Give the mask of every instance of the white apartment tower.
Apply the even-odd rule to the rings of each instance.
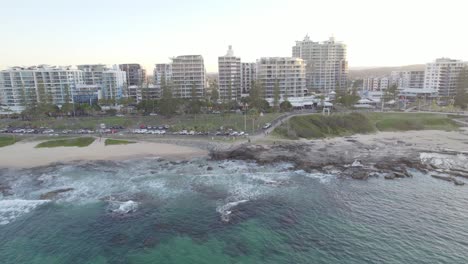
[[[389,88],[390,81],[389,78],[385,77],[375,77],[373,78],[368,78],[363,80],[363,90],[376,91],[380,91],[385,90]]]
[[[329,93],[330,92],[339,89],[346,89],[347,87],[348,66],[347,55],[347,48],[345,44],[337,41],[332,36],[328,41],[318,42],[311,41],[308,35],[302,41],[296,41],[296,45],[292,49],[292,56],[294,57],[303,59],[306,63],[306,77],[307,79],[306,84],[308,89]]]
[[[85,65],[77,65],[78,69],[82,71],[84,75],[84,81],[86,85],[97,85],[101,87],[103,98],[108,99],[119,99],[128,95],[127,83],[126,78],[126,72],[121,70],[116,65],[110,68],[103,64],[89,64]]]
[[[447,97],[452,97],[456,95],[456,91],[458,83],[458,79],[460,74],[464,68],[468,65],[468,62],[464,62],[460,60],[455,60],[447,58],[440,58],[432,62],[426,64],[425,78],[424,83],[424,88],[436,90],[440,96]]]
[[[241,95],[241,60],[239,57],[235,57],[231,46],[229,46],[228,50],[225,56],[218,57],[218,83],[219,89],[220,99],[227,101],[240,99]]]
[[[249,96],[249,94],[256,77],[256,63],[241,63],[241,97],[245,97]]]
[[[425,71],[392,71],[390,79],[390,83],[391,85],[395,85],[399,88],[405,88],[420,89],[424,88],[424,85]]]
[[[25,106],[34,104],[45,101],[49,103],[60,105],[72,101],[76,86],[85,84],[83,71],[72,69],[70,66],[62,67],[43,65],[29,67],[13,67],[6,70],[0,71],[0,94],[2,94],[2,99],[1,103],[7,106],[14,111],[19,111],[23,110]]]
[[[263,88],[265,98],[273,98],[274,94],[275,85],[278,84],[280,89],[280,95],[282,96],[287,95],[287,97],[303,97],[306,89],[306,69],[304,60],[299,58],[279,57],[269,57],[257,60],[256,78]]]
[[[171,79],[171,84],[173,96],[177,98],[192,98],[192,94],[194,93],[194,97],[201,98],[205,95],[206,81],[206,73],[204,65],[204,58],[200,55],[185,55],[172,58],[171,70],[172,74]]]

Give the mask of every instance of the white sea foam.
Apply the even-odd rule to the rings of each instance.
[[[299,171],[295,171],[295,173],[303,176],[309,178],[318,179],[320,183],[329,183],[332,179],[336,178],[336,175],[324,173],[317,172],[315,173],[309,173],[302,170],[297,170]]]
[[[130,200],[128,201],[123,202],[115,201],[110,201],[109,204],[109,211],[114,212],[112,213],[124,214],[133,213],[137,211],[139,205],[137,204],[139,203]]]
[[[230,202],[216,208],[216,211],[220,214],[221,220],[225,222],[229,222],[232,211],[231,209],[239,205],[240,204],[248,202],[250,200],[240,200],[238,201]]]
[[[0,225],[5,225],[10,223],[17,218],[30,212],[39,206],[50,201],[47,200],[24,200],[16,199],[14,200],[0,200]]]
[[[468,169],[468,156],[463,154],[454,155],[450,155],[437,153],[420,153],[420,158],[423,163],[428,164],[434,165],[436,167],[444,169]]]

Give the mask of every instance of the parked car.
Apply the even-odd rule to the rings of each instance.
[[[271,127],[271,123],[266,123],[263,127],[263,129],[267,129]]]

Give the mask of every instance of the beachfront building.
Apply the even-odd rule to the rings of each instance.
[[[387,77],[375,77],[371,78],[368,78],[363,80],[363,90],[375,91],[379,91],[388,89],[390,81],[391,80]]]
[[[191,98],[193,97],[200,98],[204,97],[205,93],[206,85],[206,71],[204,65],[204,58],[200,55],[183,55],[183,56],[172,57],[171,70],[171,86],[173,97],[178,98]]]
[[[335,41],[334,37],[331,37],[328,41],[320,42],[313,42],[308,35],[301,41],[296,41],[296,45],[292,49],[292,56],[296,58],[300,58],[304,60],[306,64],[306,85],[308,90],[317,91],[328,93],[341,89],[346,89],[347,87],[348,68],[347,53],[347,48],[344,43]]]
[[[233,51],[232,46],[229,46],[228,50],[225,56],[218,57],[218,83],[220,99],[224,101],[228,101],[240,99],[241,95],[241,60],[239,57],[235,57]]]
[[[160,88],[153,84],[146,84],[142,86],[133,85],[128,87],[128,97],[133,99],[134,102],[138,103],[144,100],[146,101],[149,100],[155,100],[161,98],[161,93]]]
[[[403,89],[404,88],[416,89],[420,89],[424,88],[424,85],[425,71],[392,71],[390,78],[390,85],[395,85],[399,88]]]
[[[459,76],[462,71],[468,64],[468,62],[464,62],[460,60],[456,60],[447,58],[440,58],[433,61],[435,62],[427,63],[426,66],[424,84],[424,89],[429,89],[436,90],[440,96],[445,97],[452,97],[456,95],[456,91],[458,84],[458,80]]]
[[[88,64],[86,65],[78,65],[77,68],[83,72],[85,84],[90,85],[99,85],[102,91],[102,95],[104,99],[113,99],[117,100],[128,95],[127,88],[126,72],[121,70],[115,65],[110,68],[103,64]]]
[[[43,65],[38,66],[24,67],[13,67],[6,70],[0,71],[0,93],[3,95],[0,103],[6,106],[15,112],[20,112],[27,106],[36,104],[40,102],[45,102],[60,105],[73,100],[73,95],[78,85],[85,84],[83,71],[73,69],[70,65],[66,67]]]
[[[241,63],[241,97],[245,97],[249,96],[249,94],[256,77],[256,63]]]
[[[283,98],[286,94],[287,97],[303,97],[306,89],[306,76],[305,61],[299,58],[281,57],[268,57],[257,60],[256,76],[256,80],[262,85],[265,98],[273,98],[275,85],[279,85],[280,94]]]
[[[135,85],[140,86],[146,83],[146,70],[142,68],[140,64],[133,63],[131,64],[120,64],[118,68],[126,73],[126,77],[127,87]]]

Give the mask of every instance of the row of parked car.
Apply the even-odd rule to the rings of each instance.
[[[47,129],[41,128],[43,129],[22,128],[9,128],[5,129],[0,129],[0,133],[6,133],[25,134],[51,134],[55,132],[53,129]]]
[[[135,129],[131,131],[133,132],[131,133],[136,134],[147,134],[160,135],[164,135],[166,134],[166,130],[161,130],[155,129],[157,130],[149,129]]]

